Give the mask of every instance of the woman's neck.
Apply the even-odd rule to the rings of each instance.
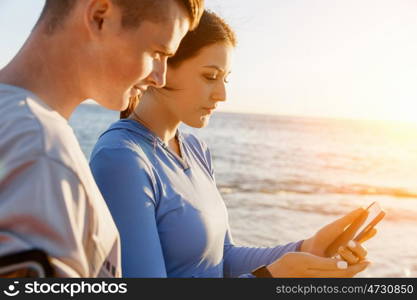
[[[161,103],[161,100],[157,94],[153,91],[148,91],[142,96],[138,105],[130,117],[140,122],[156,135],[169,146],[175,141],[175,136],[178,128],[181,122]]]

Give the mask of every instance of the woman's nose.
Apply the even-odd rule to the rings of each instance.
[[[226,88],[224,83],[222,83],[213,91],[212,98],[213,100],[218,101],[226,101],[227,99],[227,95]]]

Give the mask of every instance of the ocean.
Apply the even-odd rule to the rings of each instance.
[[[373,264],[358,277],[417,277],[417,219],[417,124],[393,122],[328,119],[228,113],[217,112],[213,115],[209,125],[203,129],[196,129],[183,126],[182,130],[191,132],[204,139],[209,146],[213,159],[217,184],[228,208],[231,229],[235,244],[253,246],[272,246],[308,238],[324,225],[360,206],[366,206],[375,201],[379,202],[388,215],[377,226],[378,234],[364,244],[368,251],[368,258]],[[82,104],[69,120],[88,160],[92,149],[100,134],[118,119],[118,112],[109,111],[93,104]]]

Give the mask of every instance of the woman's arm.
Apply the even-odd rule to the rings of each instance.
[[[367,252],[360,244],[352,241],[348,243],[346,247],[341,247],[338,252],[344,260],[323,257],[323,253],[327,247],[335,238],[339,234],[351,223],[355,220],[361,212],[360,208],[331,223],[325,226],[320,230],[310,239],[303,241],[273,248],[259,248],[235,247],[231,241],[230,230],[228,230],[225,241],[224,264],[224,270],[225,276],[236,277],[251,277],[247,274],[244,274],[245,268],[251,269],[255,264],[266,265],[270,276],[275,277],[352,277],[366,268],[370,264],[365,259]],[[375,231],[369,233],[368,239],[375,234]],[[294,251],[307,251],[303,252],[294,253]],[[269,261],[275,257],[279,259]]]
[[[224,255],[223,253],[224,261],[224,277],[242,277],[246,278],[255,277],[249,272],[261,266],[270,264],[283,255],[288,252],[298,251],[301,245],[302,241],[281,246],[271,247],[237,247],[233,243],[229,225],[224,242]],[[209,149],[205,143],[196,139],[205,158],[205,163],[213,179],[213,184],[215,184],[214,168],[213,166],[211,154]]]
[[[231,233],[229,228],[226,234],[224,246],[224,277],[252,277],[249,272],[263,265],[268,265],[270,264],[288,252],[294,252],[299,251],[302,241],[274,247],[247,247],[235,246],[232,240]]]
[[[92,172],[112,215],[121,236],[122,260],[122,269],[123,277],[167,277],[163,254],[159,238],[155,215],[155,210],[157,202],[157,190],[156,183],[150,168],[140,156],[132,150],[125,148],[102,148],[92,156],[90,164]]]

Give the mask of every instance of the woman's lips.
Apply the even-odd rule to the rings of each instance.
[[[210,114],[217,108],[215,107],[204,107],[202,108],[204,112],[205,111],[207,114]]]

